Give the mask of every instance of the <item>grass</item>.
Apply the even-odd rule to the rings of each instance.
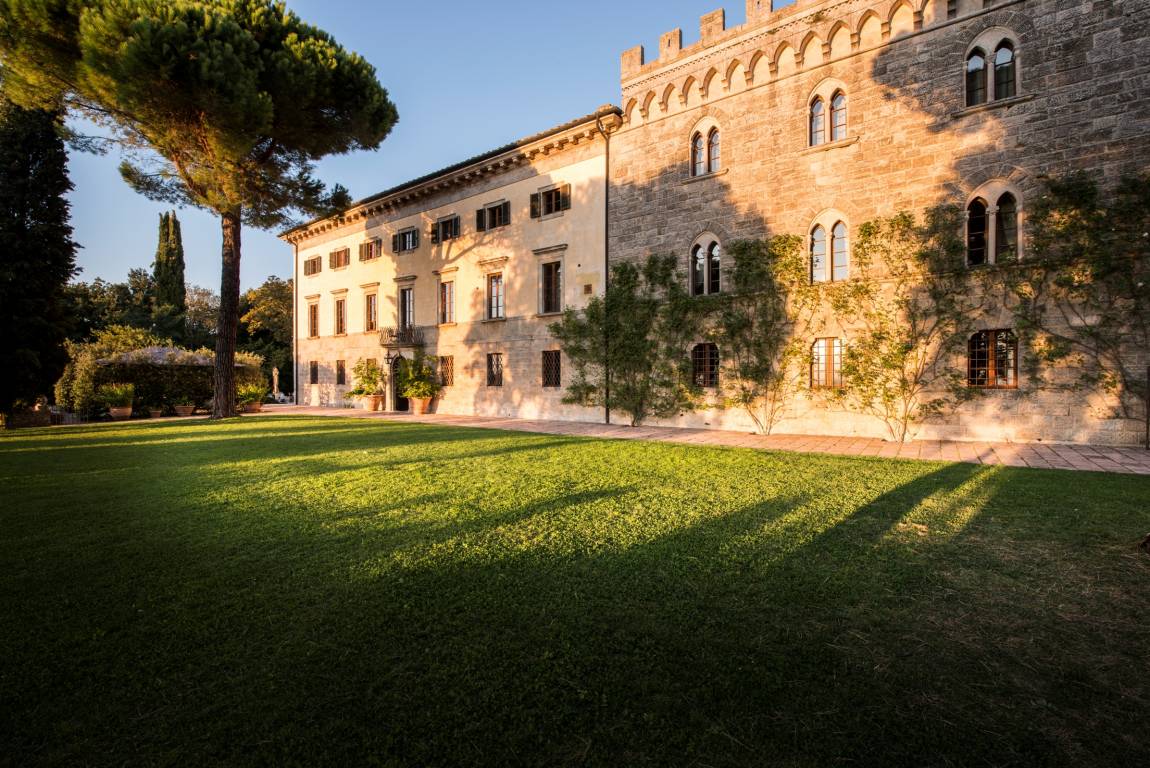
[[[349,420],[268,417],[215,424],[110,425],[13,433],[0,440],[0,762],[15,765],[249,765],[516,766],[1127,765],[1150,748],[1150,560],[1135,545],[1150,528],[1150,480],[1137,477],[729,450]]]

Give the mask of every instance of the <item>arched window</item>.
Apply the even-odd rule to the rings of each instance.
[[[847,134],[847,103],[845,93],[841,91],[837,91],[833,96],[831,100],[831,141],[838,141],[846,138]]]
[[[710,173],[715,173],[721,170],[721,161],[720,132],[717,128],[713,128],[709,134],[708,139],[708,166],[707,171]]]
[[[1011,330],[989,330],[975,333],[970,339],[968,349],[968,386],[983,388],[1017,388],[1017,368],[1018,346],[1017,338]]]
[[[849,261],[847,237],[847,229],[844,223],[840,221],[835,224],[831,233],[831,277],[832,281],[846,280],[849,275]]]
[[[1009,41],[1003,41],[995,51],[994,62],[994,100],[1014,97],[1017,93],[1016,78],[1015,54],[1013,44]]]
[[[984,52],[977,48],[967,57],[966,70],[966,103],[968,107],[982,104],[987,101],[987,83],[986,60]]]
[[[695,346],[692,350],[692,380],[695,386],[702,388],[717,388],[719,381],[719,371],[720,363],[718,347],[712,343],[702,343]]]
[[[981,199],[976,199],[969,204],[967,211],[967,263],[971,266],[984,265],[987,260],[987,203]]]
[[[811,282],[823,282],[827,280],[826,259],[826,233],[822,225],[816,225],[812,231],[810,248],[811,256]]]
[[[817,146],[825,143],[825,116],[824,103],[822,97],[816,97],[812,102],[810,107],[809,128],[809,140],[810,146]]]
[[[1004,193],[997,202],[995,237],[995,262],[1013,261],[1017,255],[1018,237],[1018,210],[1016,198],[1010,193]]]
[[[721,289],[721,245],[715,240],[705,240],[694,245],[691,251],[691,292],[693,296],[699,296],[719,293]]]
[[[692,139],[691,158],[692,176],[701,176],[706,174],[706,157],[705,140],[702,133],[696,133]]]
[[[843,387],[842,369],[843,347],[841,338],[823,338],[816,340],[811,349],[811,380],[810,385],[812,389],[831,388],[839,388]]]

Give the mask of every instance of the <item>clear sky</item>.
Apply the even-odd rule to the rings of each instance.
[[[627,47],[644,44],[649,60],[657,54],[660,34],[681,26],[686,46],[698,40],[698,17],[722,6],[709,0],[583,0],[574,4],[517,0],[414,2],[358,0],[289,0],[288,5],[306,21],[333,34],[345,47],[369,59],[398,109],[401,120],[378,151],[330,158],[319,164],[319,177],[329,184],[342,183],[357,199],[591,112],[604,103],[619,104],[619,56]],[[155,250],[158,215],[165,207],[138,196],[119,179],[117,154],[101,157],[72,153],[72,219],[80,251],[81,280],[123,280],[131,267],[150,267]],[[180,212],[189,281],[218,291],[220,235],[218,221],[204,212],[188,209]],[[268,275],[291,276],[291,248],[270,233],[244,229],[242,280],[245,288],[260,284]],[[745,4],[737,1],[726,6],[728,27],[745,22]]]

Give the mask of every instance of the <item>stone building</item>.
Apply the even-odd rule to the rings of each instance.
[[[562,306],[579,307],[604,287],[604,236],[610,262],[640,261],[650,254],[675,254],[693,292],[721,293],[729,281],[725,244],[779,234],[801,235],[815,284],[867,279],[850,262],[860,224],[878,217],[950,204],[964,212],[965,270],[1026,259],[1027,213],[1045,175],[1059,177],[1083,169],[1104,184],[1150,169],[1150,2],[1141,0],[800,0],[775,10],[769,0],[747,0],[747,23],[728,29],[722,10],[701,17],[699,42],[684,48],[680,29],[664,34],[653,62],[639,46],[621,55],[622,110],[611,108],[368,199],[340,217],[293,230],[284,237],[296,247],[297,362],[302,402],[336,404],[349,383],[338,371],[360,357],[411,356],[418,344],[453,367],[454,379],[439,403],[439,411],[598,420],[602,413],[561,404],[561,387],[543,386],[543,365],[560,367],[546,383],[565,385],[562,356],[546,329],[554,302],[545,305],[547,263],[560,263]],[[962,372],[982,395],[917,428],[918,437],[1135,443],[1142,425],[1118,415],[1105,394],[1030,383],[1019,372],[1019,343],[1012,311],[984,281],[974,331],[960,356],[939,362]],[[882,421],[819,395],[833,386],[853,329],[828,309],[801,365],[807,386],[786,403],[778,432],[887,436]],[[708,407],[667,423],[747,430],[752,422],[737,409],[719,407],[719,389],[711,389]],[[476,211],[508,203],[510,225],[477,232]],[[490,322],[491,275],[502,274],[507,318]],[[488,386],[490,356],[503,354],[503,387]],[[431,231],[454,217],[457,237],[431,244]],[[441,314],[443,284],[452,285],[454,313],[446,323]],[[378,311],[378,329],[364,321],[369,305]],[[532,219],[541,193],[554,201]],[[1146,349],[1131,348],[1132,358],[1148,362]],[[1046,384],[1070,375],[1055,369]]]
[[[295,249],[295,359],[298,403],[335,406],[351,405],[344,395],[353,385],[351,371],[358,359],[374,359],[394,370],[401,358],[412,359],[419,351],[433,359],[444,387],[435,407],[440,413],[532,416],[570,419],[593,418],[595,414],[562,404],[562,360],[547,328],[566,307],[582,308],[588,298],[604,291],[606,157],[604,132],[618,125],[619,109],[605,106],[593,114],[399,186],[356,204],[342,215],[296,228],[283,236]],[[391,375],[385,408],[402,411],[409,409]]]
[[[683,273],[704,294],[723,282],[728,266],[721,258],[723,243],[784,233],[805,237],[814,281],[856,280],[849,257],[860,223],[879,217],[951,203],[966,211],[969,269],[1009,257],[1025,260],[1027,210],[1043,175],[1058,177],[1084,169],[1104,184],[1150,169],[1150,3],[1140,0],[801,0],[775,11],[766,0],[747,0],[747,24],[728,30],[721,10],[701,17],[699,42],[684,48],[680,29],[662,35],[656,60],[648,62],[640,46],[621,56],[624,125],[612,141],[610,259],[639,261],[650,253],[676,253]],[[1009,307],[989,296],[982,306],[971,348],[1011,347],[1008,356],[992,352],[971,377],[985,391],[943,418],[919,424],[918,437],[1137,443],[1142,424],[1115,416],[1111,403],[1097,393],[1034,387],[1018,375],[1018,344]],[[886,436],[884,426],[872,416],[844,409],[808,392],[798,394],[786,408],[779,432]],[[819,339],[811,338],[812,377],[830,383],[852,330],[831,316]],[[747,416],[736,409],[710,408],[675,421],[679,424],[748,428]],[[976,364],[964,356],[941,363],[962,370]],[[1147,350],[1131,349],[1130,354],[1144,361]]]

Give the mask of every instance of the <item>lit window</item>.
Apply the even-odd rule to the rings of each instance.
[[[810,146],[817,146],[825,143],[825,112],[823,99],[817,96],[810,105],[809,126],[809,142]]]
[[[831,280],[836,281],[846,280],[849,276],[849,257],[847,231],[845,224],[841,221],[836,223],[832,229],[831,250]]]
[[[365,332],[372,332],[378,329],[378,302],[376,293],[366,294],[365,301]]]
[[[716,241],[707,241],[694,245],[691,253],[691,291],[694,296],[716,294],[721,291],[721,245]]]
[[[843,387],[842,368],[843,347],[841,339],[835,338],[817,339],[812,347],[811,370],[811,389],[830,388],[839,388]]]
[[[810,273],[812,282],[825,282],[827,278],[826,257],[827,253],[826,230],[820,225],[816,225],[811,233],[810,254]]]
[[[838,91],[833,96],[831,102],[831,141],[837,141],[845,139],[847,134],[847,106],[845,93]]]
[[[498,273],[487,276],[487,320],[493,320],[504,319],[505,315],[505,300],[504,283],[502,274]]]
[[[1017,362],[1018,344],[1016,335],[1011,330],[992,330],[975,333],[970,339],[968,351],[968,384],[973,387],[984,388],[1017,388]]]
[[[402,329],[411,329],[414,325],[414,290],[410,287],[400,289],[399,294],[399,327]]]
[[[721,138],[719,129],[715,128],[709,133],[708,140],[708,166],[707,171],[710,173],[715,173],[721,170],[721,147],[720,142]]]
[[[454,307],[454,281],[445,281],[440,283],[439,292],[439,315],[438,319],[440,324],[450,324],[455,322]]]
[[[696,133],[692,139],[691,158],[692,176],[702,176],[706,174],[706,153],[704,136],[700,133]]]
[[[340,269],[349,266],[350,262],[350,248],[343,248],[329,253],[329,264],[331,269]]]

